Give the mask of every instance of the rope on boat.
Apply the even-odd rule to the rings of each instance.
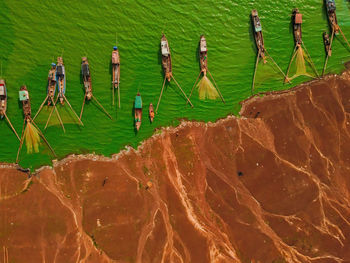
[[[164,76],[164,79],[160,95],[157,105],[156,110],[156,114],[158,110],[158,109],[162,96],[166,80],[166,76]]]

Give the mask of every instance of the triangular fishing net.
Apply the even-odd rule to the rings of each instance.
[[[301,46],[297,48],[297,49],[293,55],[293,59],[291,63],[289,72],[287,78],[289,81],[299,76],[303,76],[314,77],[313,63],[312,62],[305,52]]]
[[[34,148],[34,152],[39,152],[40,139],[39,132],[36,128],[32,123],[28,122],[25,128],[24,134],[24,138],[26,143],[27,151],[27,153],[32,153]]]
[[[49,118],[51,112],[52,110],[52,113],[50,119],[48,123],[48,126],[59,126],[61,125],[56,112],[52,105],[50,106],[45,105],[39,114],[36,119],[36,123],[45,124],[46,124],[48,118]],[[80,124],[79,121],[73,112],[70,108],[66,103],[63,105],[57,102],[56,107],[58,112],[60,116],[63,123],[64,124]]]
[[[197,85],[197,87],[199,95],[199,99],[203,100],[208,99],[214,100],[218,98],[219,96],[218,92],[214,85],[211,82],[207,76],[204,76],[199,82]]]
[[[254,90],[258,90],[262,87],[267,87],[264,89],[267,89],[273,85],[274,85],[274,83],[283,81],[283,75],[279,69],[273,61],[269,56],[266,56],[265,59],[266,63],[265,64],[263,59],[259,59],[259,62],[256,70],[255,77]]]

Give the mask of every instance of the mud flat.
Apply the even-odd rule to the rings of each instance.
[[[16,166],[6,165],[0,166],[0,258],[5,262],[243,262],[250,262],[308,262],[317,263],[350,262],[350,72],[345,72],[339,76],[333,75],[301,85],[286,92],[275,92],[251,98],[243,102],[239,118],[231,116],[213,123],[184,122],[177,128],[164,128],[161,133],[145,141],[137,150],[129,149],[109,158],[92,155],[71,156],[54,164],[53,168],[44,166],[29,178],[27,173],[16,170]]]

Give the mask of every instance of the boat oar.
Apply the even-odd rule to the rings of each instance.
[[[45,126],[44,129],[46,129],[48,125],[49,121],[51,118],[52,114],[54,110],[54,106],[53,108],[51,110],[48,118]],[[54,105],[57,103],[59,97],[57,96],[56,100]]]
[[[198,80],[202,73],[202,72],[201,70],[191,90],[191,92],[189,98],[190,99],[194,89],[196,85]],[[188,104],[188,101],[185,103]]]
[[[81,108],[80,118],[79,118],[81,121],[82,116],[85,103],[86,99],[87,93],[85,93],[83,101],[82,110]]]
[[[251,93],[254,94],[255,84],[255,78],[256,74],[259,61],[260,57],[260,49],[259,52],[258,52],[255,65],[254,72],[253,76],[252,89]]]
[[[335,32],[333,28],[332,33],[332,34],[329,48],[327,54],[325,62],[322,73],[322,75],[323,77],[327,66],[329,55],[329,51],[331,50],[332,44],[334,37]]]
[[[272,61],[274,64],[279,70],[286,79],[286,76],[282,70],[275,61],[269,54],[267,50],[265,48],[265,51],[268,56]],[[288,80],[288,81],[290,84],[292,83]]]
[[[193,105],[183,90],[176,80],[173,76],[171,76],[174,81],[178,87],[182,92],[185,97],[190,104],[192,108],[193,106]]]
[[[83,122],[81,121],[76,113],[72,107],[68,100],[65,96],[64,94],[63,96],[64,100],[65,100],[74,114],[79,121],[82,126],[84,126]]]
[[[10,126],[13,131],[19,140],[20,140],[20,138],[17,133],[15,129],[9,119],[6,113],[4,113],[4,115]]]
[[[166,77],[164,77],[164,79],[161,91],[159,99],[157,105],[156,110],[156,114],[158,110],[158,109],[161,99],[165,85],[166,79]]]
[[[103,110],[110,119],[112,120],[112,119],[111,115],[107,112],[97,99],[92,95],[92,97],[96,102]]]
[[[39,133],[39,134],[47,145],[53,154],[55,158],[56,157],[57,159],[57,156],[54,151],[52,147],[50,146],[49,142],[48,142],[43,134],[39,128],[31,118],[32,123],[37,129]]]
[[[16,164],[18,163],[19,155],[20,152],[23,144],[24,138],[24,132],[26,121],[25,119],[24,121],[22,131],[22,133],[20,141],[20,145],[18,149],[16,160]]]
[[[308,51],[306,48],[306,47],[303,42],[302,40],[302,44],[304,48],[306,53],[310,60],[310,64],[312,68],[316,74],[317,77],[320,77],[314,64]]]
[[[219,94],[224,104],[225,102],[225,101],[222,95],[220,90],[219,89],[217,84],[216,83],[216,82],[211,73],[208,68],[208,72],[212,79]]]
[[[287,73],[285,75],[285,80],[284,82],[288,81],[289,82],[288,74],[289,74],[290,67],[293,61],[295,56],[296,56],[296,50],[297,52],[296,48],[297,50],[297,45],[295,45],[295,46],[292,57],[289,64],[287,71]]]
[[[43,102],[40,106],[38,110],[33,119],[34,121],[35,119],[42,109],[46,101],[48,100],[49,96],[47,95]]]

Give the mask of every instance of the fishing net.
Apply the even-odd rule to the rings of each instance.
[[[199,94],[199,98],[202,100],[209,99],[214,100],[218,98],[219,96],[218,92],[215,87],[208,78],[207,76],[204,76],[197,85],[198,90]]]
[[[34,126],[34,125],[29,122],[28,122],[24,132],[24,137],[26,142],[27,152],[28,153],[32,153],[34,148],[34,152],[39,152],[40,139],[39,132]]]
[[[271,58],[267,56],[266,58],[265,56],[266,62],[265,64],[263,59],[260,59],[256,70],[254,90],[260,91],[264,91],[269,89],[272,86],[283,81],[284,76],[283,75],[279,69],[275,64]]]
[[[289,74],[287,77],[288,80],[291,80],[299,76],[305,76],[314,77],[309,73],[307,71],[313,72],[312,66],[312,62],[306,54],[302,47],[300,46],[295,52],[295,54],[293,54],[294,57],[291,63]]]
[[[64,124],[80,124],[79,120],[77,118],[73,112],[65,102],[64,106],[57,102],[56,106],[59,113],[61,119]],[[46,124],[47,120],[49,116],[53,106],[49,106],[45,105],[39,114],[36,119],[36,123],[45,124]],[[49,121],[48,126],[60,126],[60,122],[58,118],[57,114],[55,110],[52,111],[51,117]]]

